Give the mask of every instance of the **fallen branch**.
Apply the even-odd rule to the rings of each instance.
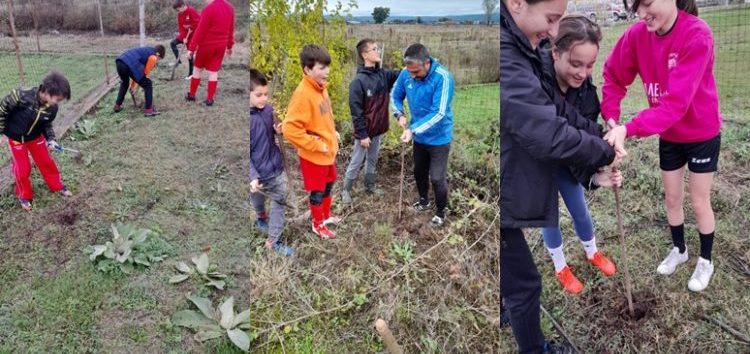
[[[545,308],[544,306],[540,304],[540,308],[542,311],[550,320],[555,328],[563,337],[573,348],[574,352],[578,353],[581,352],[564,330],[561,325],[557,322]]]
[[[738,331],[726,324],[717,319],[708,316],[704,314],[699,314],[698,317],[704,320],[715,324],[729,333],[733,335],[733,336],[746,344],[750,345],[750,337]]]

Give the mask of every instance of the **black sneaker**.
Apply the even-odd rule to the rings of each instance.
[[[438,228],[444,225],[444,218],[436,215],[430,220],[429,225],[434,228]]]
[[[423,211],[427,211],[431,210],[432,206],[429,202],[423,203],[423,201],[418,201],[413,204],[413,208],[417,211],[421,212]]]
[[[190,95],[190,93],[186,93],[185,98],[186,101],[188,101],[192,102],[197,101],[196,100],[195,96]]]
[[[576,353],[572,346],[566,342],[561,343],[551,342],[545,342],[545,347],[543,353],[548,354],[572,354]]]
[[[115,104],[114,108],[114,112],[117,113],[121,111],[122,111],[122,106],[120,105]]]
[[[208,100],[208,99],[204,101],[204,104],[209,107],[214,105],[214,100]]]

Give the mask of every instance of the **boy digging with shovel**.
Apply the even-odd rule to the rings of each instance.
[[[7,137],[12,155],[13,172],[16,184],[15,190],[22,208],[27,211],[31,211],[32,207],[33,191],[30,178],[31,171],[30,154],[51,191],[58,192],[65,197],[71,197],[72,193],[68,191],[62,181],[60,172],[54,160],[49,153],[48,149],[55,149],[59,147],[55,140],[55,135],[52,124],[58,112],[58,103],[70,98],[70,86],[68,80],[60,73],[53,71],[46,76],[40,86],[26,90],[17,87],[0,102],[0,132]]]

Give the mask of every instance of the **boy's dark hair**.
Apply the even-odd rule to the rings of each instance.
[[[165,48],[164,46],[159,44],[154,47],[156,54],[158,54],[161,59],[163,59],[165,55]]]
[[[364,38],[357,43],[356,46],[357,51],[359,60],[364,61],[363,55],[369,45],[372,44],[376,43],[376,41],[370,38]]]
[[[695,0],[676,0],[677,8],[697,17],[698,15],[698,7]],[[628,4],[628,0],[623,0],[623,3],[626,10],[632,13],[636,13],[637,10],[642,0],[633,0],[631,5]]]
[[[416,43],[411,45],[405,50],[404,55],[404,62],[407,64],[413,63],[424,64],[430,60],[430,54],[427,48],[423,45],[419,43]]]
[[[300,53],[300,63],[303,69],[305,68],[312,69],[317,62],[325,66],[329,66],[331,63],[331,58],[329,54],[325,48],[314,44],[309,44],[304,46]]]
[[[565,16],[560,22],[558,33],[553,42],[558,52],[566,52],[570,50],[574,44],[582,42],[584,43],[589,42],[599,47],[599,42],[601,41],[602,35],[600,28],[597,24],[585,16],[578,15]]]
[[[175,10],[184,6],[185,5],[183,0],[175,0],[173,3],[173,9],[175,9]]]
[[[52,96],[60,96],[67,100],[69,100],[71,96],[71,90],[70,85],[66,77],[62,73],[55,71],[51,71],[43,80],[39,87],[39,90]]]
[[[250,92],[254,91],[256,87],[261,86],[267,86],[268,82],[266,77],[263,73],[256,69],[250,69],[249,72],[249,78],[250,84],[249,88]]]

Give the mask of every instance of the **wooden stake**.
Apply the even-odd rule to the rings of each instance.
[[[382,319],[377,319],[374,324],[375,328],[383,340],[390,354],[403,354],[403,350],[398,344],[395,339],[386,322]]]
[[[405,152],[404,144],[401,144],[401,155],[400,178],[399,195],[398,210],[398,218],[400,221],[402,217],[403,201],[403,189],[405,176],[404,175]]]
[[[622,255],[622,264],[624,270],[626,293],[629,311],[631,318],[635,318],[635,315],[631,292],[632,286],[628,266],[627,249],[625,243],[625,236],[622,217],[619,187],[615,186],[613,188],[615,198],[617,219],[618,223],[619,237]],[[613,172],[617,171],[617,167],[613,168]]]

